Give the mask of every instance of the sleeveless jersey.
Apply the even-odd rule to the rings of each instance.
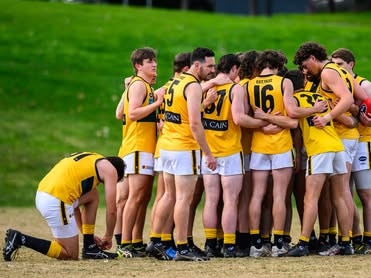
[[[322,153],[329,152],[334,152],[343,151],[344,147],[341,140],[338,135],[333,125],[333,122],[331,121],[322,129],[316,127],[313,123],[313,118],[316,114],[313,114],[307,117],[299,119],[299,125],[303,135],[303,143],[307,153],[309,157],[315,155]],[[320,101],[324,100],[323,96],[317,93],[309,92],[305,91],[301,91],[294,94],[294,98],[296,99],[299,106],[303,108],[307,108],[312,107],[317,99]],[[317,114],[323,116],[329,112],[330,108],[328,106],[328,110]]]
[[[248,86],[248,94],[251,107],[253,111],[258,107],[267,113],[269,109],[271,114],[279,112],[283,115],[287,115],[283,101],[283,77],[271,74],[269,75],[259,76],[249,81]],[[290,129],[285,129],[276,134],[265,134],[259,129],[255,129],[253,132],[251,149],[253,152],[265,154],[278,154],[286,152],[293,148],[293,143],[290,131]]]
[[[371,127],[364,126],[362,123],[359,123],[358,126],[358,130],[360,135],[359,142],[371,142]],[[362,82],[366,80],[366,78],[361,77],[357,75],[355,75],[354,78],[355,79],[357,83],[361,85]]]
[[[199,83],[199,80],[194,76],[188,73],[184,73],[172,81],[164,97],[165,103],[165,108],[164,117],[165,121],[162,132],[161,141],[161,149],[172,151],[199,150],[200,148],[197,142],[194,138],[189,125],[189,120],[187,106],[187,101],[185,95],[185,88],[192,83]],[[201,102],[200,104],[200,118],[201,116]]]
[[[101,181],[96,169],[96,162],[104,158],[102,155],[96,153],[84,152],[77,152],[79,153],[74,153],[58,162],[41,181],[38,186],[38,191],[45,192],[70,205],[83,195],[95,188]]]
[[[135,82],[143,82],[146,87],[146,96],[143,102],[142,107],[150,104],[154,102],[154,95],[153,90],[150,84],[140,77],[136,76],[132,80],[128,86],[124,93],[124,111],[122,131],[122,143],[119,152],[119,156],[121,157],[125,156],[130,153],[137,151],[153,153],[155,152],[155,147],[157,139],[156,136],[157,125],[156,124],[156,111],[153,111],[152,113],[145,117],[136,121],[132,121],[128,116],[129,106],[129,92],[131,85]]]
[[[318,88],[319,82],[307,81],[304,88],[305,91],[314,92],[316,92]]]
[[[241,141],[244,155],[247,155],[251,153],[251,149],[252,133],[252,129],[241,127]],[[250,79],[246,78],[242,79],[239,83],[242,87],[246,88],[245,87],[247,88],[247,85]]]
[[[236,153],[242,152],[241,137],[241,128],[233,122],[231,107],[232,99],[231,91],[236,84],[232,83],[228,84],[220,85],[215,87],[218,95],[216,101],[204,109],[203,117],[202,121],[205,132],[206,139],[212,153],[215,157],[220,157],[229,156]]]
[[[161,139],[162,131],[160,131],[159,133],[158,131],[158,136],[155,151],[154,158],[158,158],[160,156],[159,154],[161,146]],[[160,107],[157,114],[157,121],[164,120],[164,115],[165,103],[164,100]],[[165,88],[166,92],[167,91],[173,79],[172,77],[165,85],[162,86]]]
[[[335,63],[329,62],[324,66],[322,70],[327,69],[335,70],[340,76],[346,85],[349,90],[349,93],[354,94],[354,89],[353,78],[349,72]],[[340,122],[334,121],[334,126],[338,134],[341,139],[359,139],[359,133],[357,128],[351,128],[347,127]],[[338,98],[332,91],[326,90],[322,86],[322,81],[318,89],[318,93],[322,95],[329,101],[333,102]],[[346,116],[351,116],[351,112],[345,112]]]

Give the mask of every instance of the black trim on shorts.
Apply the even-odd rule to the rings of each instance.
[[[134,168],[135,174],[139,174],[139,151],[135,151],[134,158],[134,164],[135,170]]]
[[[312,157],[310,156],[308,156],[308,175],[311,175],[312,173]]]
[[[193,170],[193,174],[196,175],[197,175],[197,164],[196,155],[196,151],[194,150],[192,150],[192,162],[193,166],[192,164]]]
[[[65,204],[62,200],[60,204],[62,218],[63,222],[63,225],[67,225],[68,223],[67,214],[66,216]]]

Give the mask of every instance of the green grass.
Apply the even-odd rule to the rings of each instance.
[[[211,47],[216,53],[217,58],[224,54],[252,49],[280,49],[288,56],[289,68],[293,67],[292,61],[294,53],[302,42],[312,40],[322,43],[330,52],[339,47],[347,47],[353,50],[357,58],[356,70],[360,75],[371,78],[370,33],[370,13],[349,14],[281,15],[255,17],[224,15],[219,14],[101,5],[64,4],[59,2],[49,2],[2,0],[0,4],[0,144],[0,206],[32,206],[37,183],[50,168],[67,153],[86,150],[99,152],[106,155],[116,155],[121,141],[121,125],[114,117],[116,105],[121,95],[123,78],[132,73],[129,57],[132,50],[139,47],[150,46],[158,50],[158,85],[163,84],[172,73],[172,58],[178,51],[189,51],[198,46]]]

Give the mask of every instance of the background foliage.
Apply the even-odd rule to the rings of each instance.
[[[114,118],[116,105],[121,95],[123,77],[133,74],[129,58],[132,50],[139,47],[150,46],[158,50],[158,87],[172,75],[172,58],[179,51],[189,51],[198,46],[210,47],[215,51],[217,58],[226,53],[250,50],[279,49],[287,55],[289,62],[288,67],[293,68],[292,59],[298,46],[305,41],[317,41],[325,46],[329,53],[340,46],[350,48],[357,57],[356,72],[371,79],[370,24],[370,13],[326,14],[302,14],[250,17],[170,10],[151,9],[121,6],[69,4],[58,2],[48,2],[9,0],[1,0],[0,6],[0,206],[32,206],[38,181],[63,155],[76,151],[94,151],[107,155],[116,155],[121,141],[121,123]]]

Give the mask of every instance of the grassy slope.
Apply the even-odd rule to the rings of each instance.
[[[289,58],[289,67],[293,67],[291,62],[295,51],[302,42],[310,40],[318,41],[331,51],[338,47],[347,47],[353,50],[357,58],[357,72],[364,76],[371,78],[369,42],[370,28],[370,13],[353,14],[317,15],[276,15],[272,17],[245,17],[214,14],[115,6],[53,3],[32,1],[2,0],[0,4],[0,156],[0,205],[28,206],[33,204],[34,194],[38,182],[50,167],[65,154],[79,150],[95,151],[108,155],[116,154],[121,140],[121,125],[114,117],[114,110],[121,94],[123,77],[132,73],[129,57],[132,50],[137,47],[150,46],[158,50],[159,71],[158,84],[164,83],[171,74],[172,57],[179,51],[189,51],[198,46],[205,46],[214,49],[218,57],[226,53],[255,49],[281,49]]]

